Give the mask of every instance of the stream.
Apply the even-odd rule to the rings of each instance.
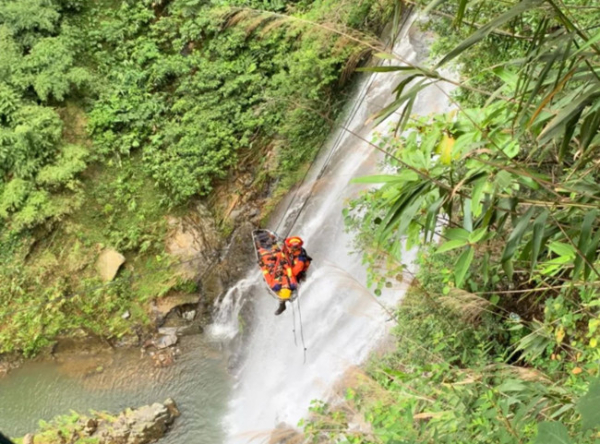
[[[409,283],[401,282],[378,297],[365,287],[366,273],[359,254],[353,254],[352,235],[345,232],[342,211],[347,199],[357,195],[366,185],[349,184],[351,178],[374,173],[382,155],[362,139],[371,140],[373,128],[364,124],[370,116],[390,102],[398,77],[384,73],[362,76],[348,105],[344,126],[333,133],[301,187],[288,195],[272,218],[271,228],[281,235],[290,234],[302,237],[313,262],[297,302],[280,316],[273,316],[278,303],[266,293],[260,272],[255,269],[226,292],[216,308],[215,319],[205,334],[182,338],[179,346],[181,353],[173,367],[155,368],[140,356],[139,350],[122,350],[100,359],[87,357],[67,362],[31,362],[0,380],[0,430],[11,436],[19,436],[37,429],[38,420],[75,411],[103,410],[116,413],[124,409],[173,398],[183,413],[161,444],[201,444],[262,442],[278,426],[296,427],[299,420],[307,415],[311,400],[324,399],[333,394],[334,386],[348,369],[363,363],[393,326],[389,312],[402,298]],[[404,26],[393,51],[413,63],[426,60],[428,37],[413,27]],[[412,113],[427,114],[446,110],[449,102],[441,90],[450,91],[449,85],[427,87],[418,98]],[[249,307],[250,325],[240,326],[240,312]],[[398,118],[393,115],[377,129],[383,131]],[[237,357],[232,370],[228,370],[228,359],[233,352]],[[233,341],[243,326],[246,336],[243,341]],[[415,256],[407,254],[407,264]]]

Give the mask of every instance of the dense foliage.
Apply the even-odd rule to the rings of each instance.
[[[378,32],[387,17],[389,4],[372,1],[346,1],[342,12],[337,10],[338,2],[327,1],[291,3],[218,2],[186,0],[156,1],[4,0],[0,7],[0,352],[16,350],[31,354],[58,335],[82,328],[88,333],[116,337],[147,321],[144,303],[184,283],[174,276],[164,249],[167,214],[183,215],[191,202],[211,193],[216,183],[241,171],[260,172],[255,186],[268,187],[284,178],[289,185],[301,165],[310,160],[325,137],[344,100],[350,74],[367,53],[357,43],[310,22],[324,22],[347,33]],[[99,252],[105,247],[117,248],[128,260],[119,278],[108,286],[101,283],[93,264]],[[129,309],[133,320],[126,321],[119,315]]]
[[[379,359],[367,366],[366,372],[354,379],[359,383],[347,389],[345,403],[332,405],[318,403],[312,407],[313,416],[305,428],[313,442],[334,442],[358,444],[434,442],[444,444],[530,443],[534,444],[597,443],[597,434],[590,425],[596,425],[598,420],[597,406],[593,402],[600,393],[600,386],[597,382],[587,395],[584,379],[574,377],[556,384],[556,361],[549,361],[537,368],[523,367],[511,354],[509,331],[519,326],[514,317],[499,320],[492,304],[468,293],[455,290],[448,296],[443,295],[444,289],[452,280],[452,271],[457,255],[452,252],[437,254],[433,251],[422,251],[419,262],[421,267],[416,281],[397,312],[396,350],[383,359]],[[356,411],[360,412],[370,427],[357,428]],[[579,431],[576,440],[570,441],[568,428]],[[582,419],[586,430],[581,433]]]
[[[442,12],[454,18],[428,24],[445,32],[436,47],[438,61],[430,68],[411,66],[385,67],[404,74],[395,101],[378,115],[379,122],[401,108],[398,136],[381,135],[374,143],[386,151],[386,170],[393,173],[359,180],[382,185],[352,203],[346,213],[349,226],[359,231],[357,239],[371,268],[370,281],[380,288],[402,272],[401,260],[404,247],[433,242],[435,254],[456,253],[444,285],[431,290],[449,299],[459,311],[484,310],[489,322],[464,326],[475,339],[458,338],[458,353],[467,353],[457,363],[460,371],[475,374],[490,391],[468,393],[472,385],[451,394],[442,393],[431,397],[470,406],[462,416],[414,416],[420,426],[413,435],[380,436],[384,443],[400,437],[406,441],[446,436],[452,442],[532,442],[572,442],[592,442],[591,423],[583,414],[583,428],[574,410],[575,400],[584,394],[590,380],[598,371],[598,265],[600,261],[599,177],[596,158],[600,140],[600,52],[597,25],[600,9],[585,2],[563,4],[548,0],[499,3],[462,1],[444,4]],[[459,86],[451,100],[455,108],[451,113],[424,117],[411,116],[411,109],[420,90],[444,78]],[[542,389],[510,385],[514,383],[484,369],[500,362],[544,371]],[[472,76],[460,82],[445,78],[443,67],[457,59],[463,72]],[[424,336],[415,326],[413,339],[432,348],[441,339],[433,329]],[[430,315],[437,329],[443,331],[444,315]],[[431,370],[419,369],[409,379],[419,385],[419,376]],[[485,402],[494,407],[488,414],[479,408]],[[569,429],[558,423],[534,425],[543,421],[561,420]],[[456,430],[465,430],[465,437],[452,437]],[[461,379],[442,372],[455,384]],[[453,25],[458,29],[452,36],[447,32]]]

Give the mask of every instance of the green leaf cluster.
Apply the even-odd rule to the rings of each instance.
[[[503,407],[503,397],[488,400],[501,420],[494,427],[504,424],[503,433],[480,430],[481,441],[468,434],[455,442],[571,442],[593,442],[592,426],[586,416],[593,413],[584,397],[579,404],[583,425],[571,410],[598,371],[598,282],[600,265],[599,172],[594,160],[600,141],[600,83],[598,35],[585,12],[599,9],[586,4],[565,5],[548,0],[501,4],[461,1],[457,4],[433,2],[455,17],[454,25],[444,20],[445,29],[457,28],[431,68],[398,65],[385,67],[393,75],[401,75],[393,102],[374,117],[380,123],[399,110],[400,118],[391,135],[377,136],[373,142],[386,152],[385,166],[389,174],[363,178],[358,182],[379,184],[348,205],[344,214],[349,228],[357,233],[357,243],[370,270],[369,283],[379,288],[392,285],[402,271],[402,254],[406,247],[431,245],[435,256],[454,255],[453,263],[442,270],[444,283],[436,292],[444,296],[440,302],[462,314],[463,323],[482,323],[489,314],[491,322],[482,325],[494,354],[479,356],[480,363],[500,362],[523,367],[530,366],[545,372],[552,387],[567,388],[559,399],[549,395],[557,412],[555,416],[521,414],[511,409],[539,398],[531,393]],[[423,117],[410,114],[420,92],[431,84],[445,79],[444,69],[451,60],[460,60],[465,73],[486,73],[460,82],[452,112]],[[504,42],[498,61],[482,55],[482,50],[500,41]],[[466,411],[477,425],[491,419],[492,413]],[[502,383],[480,375],[492,389]],[[463,369],[482,371],[476,361]],[[420,342],[430,348],[435,335]],[[430,436],[419,430],[413,439]],[[473,353],[473,347],[464,342],[465,352]],[[517,417],[530,422],[512,424]],[[478,15],[484,3],[491,8]],[[465,325],[467,329],[479,331],[479,326]],[[591,400],[596,387],[589,387]],[[497,77],[492,83],[485,75]],[[480,405],[471,399],[467,405]]]

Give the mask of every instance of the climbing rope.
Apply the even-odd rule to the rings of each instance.
[[[299,317],[300,331],[301,340],[303,349],[303,364],[306,364],[307,349],[305,345],[304,337],[303,332],[303,326],[301,313],[300,302],[300,298],[297,299]]]
[[[360,99],[355,102],[350,112],[347,116],[344,123],[339,127],[343,131],[339,131],[333,143],[332,147],[325,160],[315,180],[314,180],[310,190],[296,214],[286,233],[283,238],[288,237],[306,206],[313,195],[318,182],[324,175],[334,155],[338,150],[342,138],[349,123],[353,120],[366,98],[368,92],[376,77],[371,75],[367,83],[360,92]],[[307,177],[323,148],[327,144],[327,139],[321,145],[303,176],[299,186],[296,189],[293,196],[282,215],[275,229],[275,233],[277,233],[281,225],[285,220],[290,208],[296,200],[301,189]],[[334,127],[335,123],[331,125]]]
[[[295,310],[293,302],[290,304],[292,307],[292,312],[293,318],[292,316],[293,322],[293,330],[292,330],[294,338],[294,345],[297,346],[296,328],[295,317]]]
[[[288,237],[307,205],[314,193],[317,184],[326,172],[334,155],[337,151],[340,145],[343,136],[349,124],[353,120],[366,98],[369,90],[376,77],[372,75],[367,83],[360,92],[360,99],[355,102],[350,112],[347,116],[344,123],[338,127],[343,131],[339,131],[327,156],[319,172],[314,180],[307,196],[296,213],[293,220],[282,239]],[[324,141],[319,148],[315,156],[309,165],[300,182],[281,217],[275,229],[276,236],[290,209],[296,200],[301,189],[309,173],[320,154],[327,141]],[[306,363],[307,350],[304,339],[300,303],[300,294],[296,298],[298,305],[300,332],[304,358],[303,364]],[[294,342],[296,347],[297,345],[294,304],[292,300],[293,328]],[[348,131],[353,135],[355,133]]]

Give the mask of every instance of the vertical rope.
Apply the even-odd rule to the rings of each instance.
[[[297,345],[296,329],[295,318],[295,310],[293,302],[290,303],[290,304],[292,308],[293,320],[293,327],[294,343],[296,347]]]
[[[303,364],[306,364],[307,348],[306,349],[303,333],[303,328],[301,312],[300,303],[300,299],[299,296],[297,300],[298,302],[299,321],[300,325],[300,333],[303,349],[304,359]]]

